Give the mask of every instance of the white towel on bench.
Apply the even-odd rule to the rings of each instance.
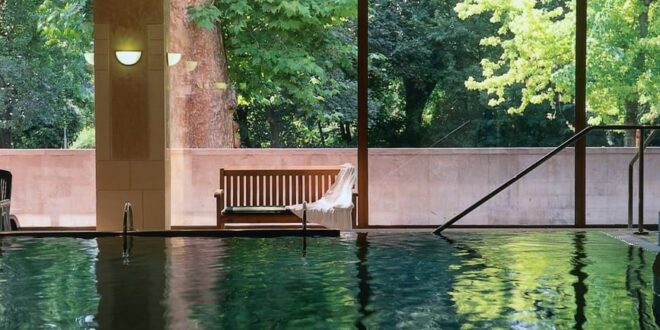
[[[354,206],[352,202],[352,189],[356,181],[356,169],[352,164],[347,163],[342,165],[335,182],[323,196],[322,198],[314,202],[307,204],[307,221],[318,223],[326,227],[339,229],[343,230],[352,229],[352,210]],[[286,207],[299,217],[303,217],[303,204],[297,204]]]

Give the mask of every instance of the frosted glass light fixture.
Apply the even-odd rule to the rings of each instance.
[[[122,64],[127,66],[131,66],[136,64],[140,60],[142,52],[140,51],[116,51],[115,54],[118,61]]]
[[[87,63],[91,65],[94,65],[94,53],[88,52],[86,53],[84,53],[84,57]]]
[[[177,64],[181,60],[182,56],[182,54],[180,53],[167,53],[167,58],[168,64],[169,66],[173,66]]]

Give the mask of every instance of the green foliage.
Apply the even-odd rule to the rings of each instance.
[[[188,7],[188,17],[193,21],[200,27],[206,29],[213,29],[215,25],[220,19],[221,13],[218,8],[211,4],[207,4],[203,5],[197,6],[192,6]]]
[[[485,56],[499,56],[500,51],[482,44],[480,40],[497,32],[497,27],[489,22],[483,14],[471,20],[461,20],[454,9],[457,2],[432,0],[408,1],[377,0],[373,2],[370,24],[370,89],[381,106],[370,128],[370,145],[376,147],[479,147],[502,146],[555,146],[572,134],[565,123],[572,118],[564,115],[561,107],[552,108],[547,104],[536,106],[538,113],[530,113],[506,115],[503,110],[513,104],[508,101],[490,108],[484,93],[465,89],[464,82],[471,76],[481,76],[480,61]],[[502,91],[513,100],[520,100],[523,92],[519,86]]]
[[[82,129],[70,147],[72,149],[95,149],[95,128],[89,126]]]
[[[65,129],[74,135],[85,125],[93,123],[93,99],[92,72],[85,64],[82,54],[89,49],[92,38],[91,13],[91,2],[87,0],[26,0],[0,2],[0,147],[27,148],[51,148],[62,147],[62,141]]]
[[[574,3],[543,0],[508,1],[466,0],[456,6],[457,13],[463,19],[488,13],[492,23],[498,27],[497,32],[480,40],[482,45],[496,48],[502,51],[500,55],[487,57],[481,62],[482,78],[470,77],[465,84],[468,89],[485,91],[492,96],[488,105],[495,106],[506,102],[505,90],[522,86],[522,95],[519,101],[507,109],[512,113],[521,113],[531,104],[562,102],[572,102],[574,95],[573,74],[574,70],[575,12]],[[656,121],[660,112],[660,66],[656,54],[660,51],[658,1],[594,0],[589,2],[588,15],[588,73],[587,98],[591,124],[650,122]]]
[[[224,39],[229,68],[229,77],[238,96],[238,106],[237,121],[243,126],[252,126],[243,119],[260,118],[256,128],[242,129],[242,141],[245,146],[285,146],[322,145],[342,140],[335,135],[327,138],[323,135],[336,131],[337,126],[353,120],[355,116],[355,79],[355,59],[357,54],[355,38],[355,2],[350,0],[339,0],[324,2],[313,0],[282,1],[242,0],[216,0],[214,4],[188,8],[189,15],[200,27],[211,28],[219,21]],[[257,130],[262,130],[264,122],[269,125],[270,137],[264,140]]]

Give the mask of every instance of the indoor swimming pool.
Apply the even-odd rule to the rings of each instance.
[[[429,328],[446,329],[564,329],[569,328],[610,329],[657,328],[659,306],[660,278],[656,254],[621,242],[600,232],[544,231],[516,232],[489,231],[477,232],[451,232],[441,237],[426,233],[346,233],[334,238],[182,238],[138,237],[128,239],[126,251],[121,236],[91,239],[5,237],[0,240],[0,328],[168,329],[344,329],[348,328],[411,329]]]

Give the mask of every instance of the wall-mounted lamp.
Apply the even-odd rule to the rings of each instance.
[[[94,53],[91,53],[87,52],[89,53],[84,53],[84,57],[87,63],[91,65],[94,65]]]
[[[194,71],[197,67],[198,66],[198,62],[194,61],[186,61],[185,63],[187,72],[191,72]]]
[[[140,60],[142,52],[140,51],[116,51],[115,54],[118,61],[122,64],[127,66],[131,66],[136,64]]]
[[[182,56],[182,54],[180,53],[167,53],[167,61],[169,66],[173,66],[177,64],[181,60]]]

